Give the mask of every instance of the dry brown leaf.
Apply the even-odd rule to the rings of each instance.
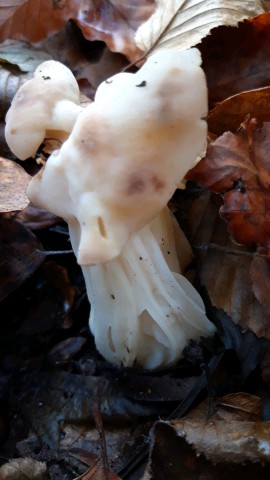
[[[149,464],[141,480],[168,480],[177,480],[181,479],[188,480],[253,480],[256,478],[267,478],[267,474],[268,468],[258,463],[249,462],[245,465],[228,462],[214,464],[210,461],[206,459],[204,455],[199,455],[194,448],[193,445],[189,445],[186,439],[177,434],[177,430],[169,423],[161,422],[157,422],[154,427],[153,431],[151,452]]]
[[[10,212],[3,214],[2,213],[2,217],[9,219],[13,219],[21,223],[27,228],[31,230],[36,230],[48,228],[64,221],[62,219],[47,211],[39,208],[35,206],[30,202],[28,206],[24,209],[20,211]]]
[[[29,204],[29,200],[26,195],[26,189],[29,182],[31,178],[21,166],[10,160],[5,159],[0,157],[0,212],[8,212],[22,210]]]
[[[270,462],[270,423],[260,421],[260,398],[249,395],[241,392],[241,395],[237,394],[228,395],[219,399],[214,413],[209,417],[209,403],[205,402],[192,412],[192,418],[187,417],[182,420],[171,422],[178,435],[182,437],[196,449],[197,453],[202,453],[213,462],[231,462],[242,463],[248,461],[261,461]],[[255,421],[250,421],[250,412],[254,413]],[[240,419],[236,418],[240,413]]]
[[[135,60],[141,53],[135,43],[134,38],[137,28],[152,14],[154,0],[138,0],[126,2],[119,0],[99,0],[95,1],[81,0],[54,0],[50,1],[46,0],[28,0],[17,11],[11,12],[11,16],[7,20],[2,26],[0,32],[0,40],[13,39],[23,40],[33,43],[40,42],[63,28],[69,20],[73,20],[81,29],[86,39],[91,40],[99,40],[105,42],[112,51],[121,53],[127,57],[131,61]]]
[[[84,8],[81,9],[75,20],[82,31],[84,36],[89,40],[100,40],[105,42],[110,50],[124,54],[132,63],[142,54],[134,42],[135,33],[139,26],[150,16],[153,11],[154,0],[131,0],[123,2],[122,0],[100,0],[97,2],[84,2]]]
[[[0,265],[0,301],[13,292],[23,284],[25,280],[33,274],[45,259],[46,253],[42,250],[42,246],[34,234],[18,222],[6,219],[0,216],[0,256],[1,260]]]
[[[269,59],[270,39],[270,13],[266,13],[240,23],[237,28],[221,27],[214,29],[211,34],[204,39],[199,47],[202,54],[204,70],[206,74],[209,94],[209,101],[211,108],[217,103],[235,94],[263,87],[269,87],[270,65]]]
[[[270,339],[270,312],[265,310],[264,306],[260,304],[254,294],[252,281],[250,277],[250,268],[255,254],[246,247],[237,246],[229,239],[226,223],[220,219],[218,211],[221,205],[221,198],[204,191],[193,203],[188,213],[190,233],[189,239],[195,250],[198,263],[198,272],[201,284],[205,289],[213,306],[224,311],[232,318],[233,322],[244,328],[250,328],[256,335]]]
[[[269,259],[264,258],[260,257],[255,257],[251,264],[250,270],[250,274],[252,282],[252,286],[253,292],[257,300],[263,305],[267,312],[270,312],[270,304],[269,289],[268,287],[270,283],[270,263]]]
[[[58,31],[63,28],[68,20],[77,16],[82,0],[39,0],[38,2],[35,0],[29,0],[23,2],[22,6],[15,11],[11,11],[10,15],[6,21],[2,26],[0,32],[0,40],[13,39],[24,40],[33,43],[39,42],[48,36]]]
[[[27,0],[5,0],[1,2],[0,9],[0,26],[18,10],[21,6],[27,2]]]
[[[217,104],[215,108],[210,113],[208,117],[208,127],[210,132],[220,136],[226,131],[236,132],[244,118],[249,114],[250,118],[254,117],[261,122],[270,121],[270,87],[266,87],[239,93],[232,96]]]
[[[262,406],[262,400],[260,397],[244,392],[239,392],[235,393],[231,393],[217,399],[212,406],[212,412],[208,400],[202,402],[197,407],[193,409],[185,416],[185,420],[200,422],[204,422],[208,420],[212,420],[228,422],[235,421],[252,421],[257,422],[261,420]]]
[[[241,0],[168,0],[156,0],[157,7],[154,13],[149,20],[139,27],[135,39],[136,43],[141,50],[147,52],[161,48],[170,48],[187,49],[199,43],[202,39],[208,35],[213,28],[222,25],[234,26],[244,19],[255,16],[264,12],[264,10],[259,0],[249,0],[244,2]]]
[[[238,244],[253,246],[262,246],[270,249],[270,173],[269,163],[270,145],[270,122],[265,122],[262,127],[255,119],[248,119],[242,123],[241,128],[237,134],[227,132],[209,145],[206,156],[193,169],[188,172],[187,178],[216,193],[222,193],[224,204],[220,210],[221,216],[227,220],[230,234]]]

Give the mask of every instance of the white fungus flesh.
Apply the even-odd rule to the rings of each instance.
[[[111,363],[128,367],[139,366],[150,370],[164,368],[174,364],[183,354],[183,350],[191,339],[198,340],[203,336],[213,335],[215,327],[206,317],[203,301],[197,291],[181,273],[176,251],[175,233],[177,229],[178,249],[182,250],[182,265],[185,266],[193,258],[186,239],[167,207],[153,221],[130,238],[119,256],[111,261],[91,267],[82,267],[91,306],[90,319],[90,328],[94,336],[97,349]],[[70,233],[74,252],[78,252],[79,238],[78,231],[71,226]]]
[[[56,152],[49,158],[42,176],[35,177],[29,185],[28,192],[31,201],[60,215],[81,232],[78,250],[78,261],[81,265],[100,264],[118,256],[130,236],[140,230],[162,210],[188,171],[205,151],[207,126],[204,118],[207,112],[207,93],[205,77],[200,65],[201,59],[197,48],[186,51],[163,51],[152,55],[136,74],[126,73],[117,75],[101,84],[97,92],[95,101],[84,109],[76,122],[71,134],[60,150]],[[61,197],[57,194],[60,187]]]
[[[151,370],[170,366],[180,358],[189,340],[213,334],[215,329],[206,316],[202,299],[195,289],[181,273],[192,257],[190,246],[166,206],[177,187],[183,183],[185,175],[205,152],[207,131],[205,117],[207,113],[207,88],[199,51],[194,48],[186,51],[160,51],[150,57],[137,73],[121,73],[103,82],[97,90],[95,101],[78,114],[68,137],[61,147],[53,152],[40,172],[30,181],[27,192],[30,200],[35,204],[52,212],[66,220],[69,226],[71,240],[78,262],[82,267],[91,306],[90,325],[99,352],[112,363],[131,367],[137,365]],[[55,118],[52,114],[51,123],[46,124],[46,131],[55,127]],[[16,155],[21,159],[23,148],[19,141]],[[14,113],[12,119],[8,113],[9,132],[13,127]]]
[[[55,141],[63,142],[71,131],[79,114],[82,110],[80,103],[80,91],[76,80],[71,71],[66,66],[59,62],[49,60],[39,65],[35,71],[34,78],[26,82],[18,91],[14,97],[10,108],[6,116],[6,123],[5,132],[6,140],[11,150],[21,161],[35,155],[39,147],[46,137],[50,137]]]

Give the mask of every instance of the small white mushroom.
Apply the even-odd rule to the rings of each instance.
[[[19,159],[24,160],[34,155],[43,141],[47,137],[51,137],[62,142],[71,131],[79,114],[82,110],[80,103],[80,91],[76,80],[71,71],[60,62],[50,60],[42,63],[36,70],[34,74],[34,78],[26,82],[18,91],[14,97],[10,108],[6,116],[6,123],[5,132],[6,140],[11,150]]]

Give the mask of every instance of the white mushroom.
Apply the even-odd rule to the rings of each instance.
[[[61,142],[67,138],[67,134],[71,132],[78,115],[82,110],[80,103],[80,91],[76,80],[71,71],[60,62],[50,60],[42,63],[36,70],[34,74],[34,78],[26,82],[18,91],[14,97],[10,108],[6,116],[6,125],[5,132],[6,140],[11,150],[19,159],[24,160],[34,155],[43,141],[47,137],[52,137]]]
[[[98,264],[112,259],[118,256],[130,236],[145,226],[167,203],[189,169],[193,167],[198,157],[205,151],[207,126],[204,118],[207,112],[207,92],[204,74],[200,66],[200,53],[196,48],[185,51],[162,51],[152,56],[136,74],[119,74],[103,83],[98,89],[95,102],[86,107],[79,116],[71,134],[60,150],[51,155],[43,173],[33,179],[28,188],[28,194],[31,201],[60,215],[74,228],[80,229],[80,240],[78,250],[78,262],[82,265]]]
[[[203,302],[197,291],[181,273],[177,256],[175,240],[178,239],[178,247],[181,251],[181,261],[183,269],[193,257],[188,242],[169,211],[166,207],[152,222],[130,238],[119,256],[111,261],[91,267],[82,267],[86,284],[88,296],[91,305],[90,318],[90,328],[94,336],[97,349],[106,359],[112,363],[129,367],[136,365],[150,370],[167,367],[173,364],[183,355],[183,351],[190,339],[198,340],[204,336],[214,335],[215,327],[206,317]],[[75,254],[78,250],[79,238],[77,230],[70,225],[70,233]]]
[[[119,74],[104,82],[99,88],[94,102],[80,114],[67,140],[49,157],[45,166],[30,182],[27,193],[31,201],[65,219],[68,223],[72,243],[78,262],[82,266],[91,307],[90,324],[99,351],[109,361],[127,366],[139,365],[151,369],[161,368],[172,364],[180,358],[189,339],[214,334],[215,327],[207,318],[201,297],[181,273],[176,252],[175,235],[180,239],[187,262],[191,259],[191,251],[186,240],[165,206],[177,187],[184,179],[186,173],[202,155],[206,147],[207,126],[204,118],[207,112],[207,91],[205,77],[200,67],[201,59],[197,48],[186,51],[162,51],[152,55],[136,74]]]

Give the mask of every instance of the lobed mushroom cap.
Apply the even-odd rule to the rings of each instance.
[[[206,148],[207,125],[205,119],[207,112],[207,92],[205,76],[200,66],[201,60],[199,51],[194,48],[187,51],[160,51],[150,57],[136,74],[119,74],[102,83],[97,91],[95,102],[86,107],[79,116],[69,137],[60,150],[49,157],[45,169],[29,183],[28,196],[32,202],[59,215],[81,232],[78,252],[78,262],[82,265],[91,265],[105,262],[119,255],[128,238],[142,228],[163,209],[187,172]]]
[[[65,65],[56,61],[50,60],[44,62],[38,66],[34,74],[34,78],[26,82],[18,91],[14,97],[10,108],[6,116],[6,123],[5,132],[6,140],[12,152],[21,160],[34,156],[40,145],[46,136],[46,131],[50,130],[54,135],[55,138],[63,138],[63,132],[69,133],[72,129],[79,113],[81,112],[80,101],[80,94],[77,82],[71,71]]]

